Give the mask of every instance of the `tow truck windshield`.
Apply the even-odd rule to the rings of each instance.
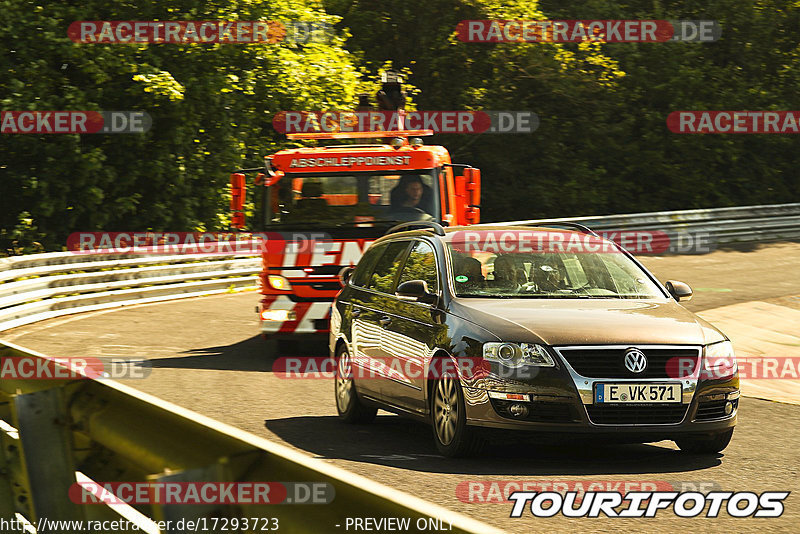
[[[370,173],[311,175],[286,174],[275,186],[269,188],[266,205],[266,227],[318,225],[322,227],[351,226],[369,226],[397,222],[440,219],[440,213],[437,200],[439,193],[434,171],[419,173],[374,174]]]

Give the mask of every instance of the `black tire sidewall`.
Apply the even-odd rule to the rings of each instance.
[[[697,438],[679,439],[675,442],[681,450],[689,453],[708,454],[718,453],[725,449],[731,441],[734,429],[732,428],[725,431],[717,433],[707,438]]]

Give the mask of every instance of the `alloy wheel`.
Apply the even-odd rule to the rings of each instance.
[[[434,405],[434,422],[437,435],[441,443],[448,446],[453,440],[455,436],[458,419],[458,402],[457,385],[451,378],[442,378],[438,383],[435,390]]]
[[[350,403],[353,393],[352,365],[348,354],[345,350],[340,356],[338,361],[336,377],[336,398],[339,409],[342,412],[346,411]]]

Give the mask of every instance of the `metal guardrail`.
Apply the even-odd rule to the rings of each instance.
[[[215,518],[278,518],[280,532],[321,532],[344,531],[348,517],[410,518],[413,532],[417,521],[439,523],[444,531],[494,533],[500,530],[253,435],[143,393],[115,381],[80,377],[68,380],[4,379],[0,381],[0,518],[15,518],[18,514],[33,525],[40,519],[57,520],[119,520],[121,516],[136,523],[145,533],[185,532],[181,529],[160,530],[155,521],[197,520]],[[70,489],[77,481],[102,483],[127,482],[138,483],[277,482],[326,484],[330,504],[265,503],[187,504],[163,503],[141,504],[85,504],[70,497]],[[6,368],[7,359],[27,358],[62,367],[55,359],[11,344],[0,343],[0,368]],[[261,532],[260,527],[245,532]]]
[[[126,513],[144,523],[146,532],[155,532],[152,519],[215,515],[230,517],[280,517],[288,532],[327,532],[350,516],[430,518],[448,521],[455,532],[496,532],[493,528],[252,435],[108,380],[20,380],[3,378],[0,389],[0,519],[20,515],[33,523],[37,519],[114,519]],[[261,258],[251,255],[187,254],[115,254],[83,251],[0,258],[0,331],[60,315],[141,303],[219,293],[256,286]],[[69,486],[80,480],[113,481],[308,481],[329,483],[336,489],[334,505],[228,505],[216,508],[155,504],[122,511],[116,506],[74,504],[68,498]],[[717,243],[789,240],[800,238],[800,203],[790,204],[505,222],[500,224],[578,222],[598,231],[660,230],[709,233]],[[56,361],[52,358],[0,342],[0,369],[9,357]]]
[[[259,257],[245,254],[199,254],[195,251],[185,249],[186,254],[165,254],[156,252],[115,254],[104,251],[61,252],[12,257],[0,259],[0,331],[43,320],[69,314],[158,301],[222,293],[256,287],[258,280],[256,275],[261,269]]]
[[[129,305],[221,293],[255,287],[261,259],[249,254],[182,254],[178,255],[150,254],[119,254],[106,251],[83,251],[40,254],[0,258],[0,331],[63,315]],[[571,222],[578,222],[600,232],[660,230],[679,233],[704,233],[716,244],[800,239],[800,203],[690,210],[502,222],[495,225]]]
[[[720,244],[790,240],[800,239],[800,203],[785,204],[656,212],[598,216],[530,220],[493,223],[499,225],[569,222],[581,223],[597,231],[628,231],[651,230],[673,231],[681,233],[700,232],[708,234],[715,243]]]

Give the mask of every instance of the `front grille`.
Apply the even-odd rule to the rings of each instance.
[[[336,281],[324,281],[318,282],[306,280],[290,279],[290,283],[294,286],[309,286],[313,289],[323,291],[338,291],[342,289],[340,282]]]
[[[321,266],[308,267],[304,269],[311,269],[311,271],[305,271],[311,275],[329,275],[337,276],[344,266],[340,265],[319,265]]]
[[[685,348],[639,348],[645,355],[647,359],[647,366],[642,373],[633,373],[626,368],[624,362],[627,348],[597,348],[578,349],[560,348],[559,352],[576,372],[582,376],[593,378],[679,378],[690,375],[694,372],[699,358],[699,349]]]
[[[510,419],[537,422],[565,423],[579,420],[575,406],[571,404],[558,402],[541,402],[539,401],[518,403],[528,407],[529,411],[528,415],[524,417],[512,415],[509,410],[510,405],[517,403],[513,401],[494,399],[490,400],[497,414]]]
[[[714,401],[700,402],[694,419],[699,421],[719,419],[731,416],[736,410],[738,404],[738,400],[731,401],[723,400]],[[733,406],[733,410],[730,415],[725,413],[725,406],[727,402],[732,402]]]
[[[587,414],[592,423],[598,424],[641,425],[664,424],[674,424],[679,423],[683,420],[688,406],[683,404],[657,405],[586,405]]]
[[[330,302],[334,299],[331,297],[298,297],[293,293],[289,293],[285,295],[293,302],[299,303],[300,302]]]

